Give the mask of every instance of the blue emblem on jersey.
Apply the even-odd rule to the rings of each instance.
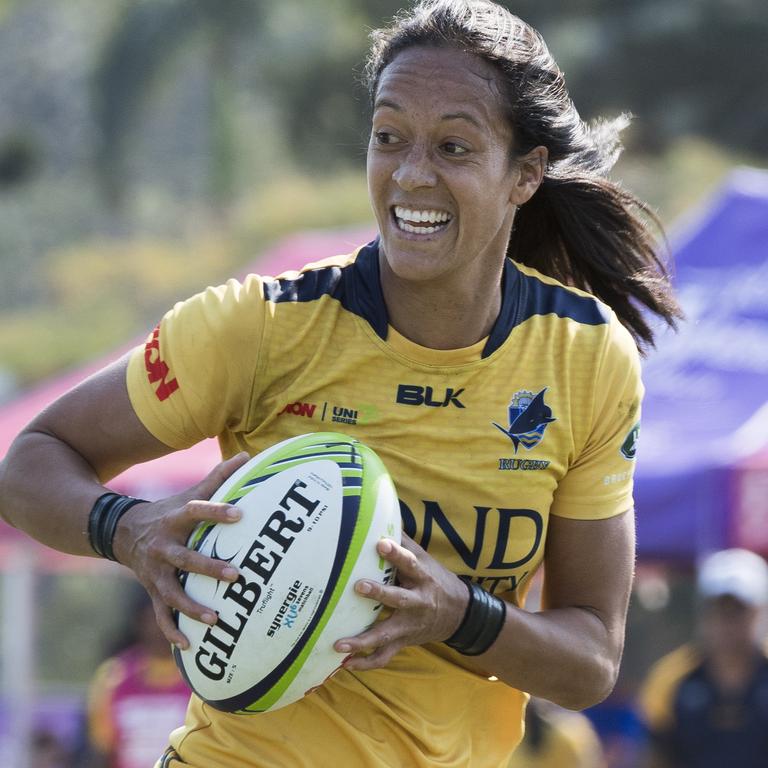
[[[529,450],[536,446],[542,439],[547,424],[557,419],[552,416],[552,410],[544,401],[546,387],[535,395],[530,391],[524,390],[516,392],[512,398],[508,410],[509,428],[505,428],[496,422],[491,423],[511,439],[516,452],[520,444]]]

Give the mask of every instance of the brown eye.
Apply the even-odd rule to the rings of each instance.
[[[466,154],[468,151],[466,148],[454,142],[445,142],[442,146],[443,151],[450,155],[458,156]]]
[[[374,133],[376,143],[383,145],[389,145],[399,143],[400,139],[393,134],[389,132],[385,131],[378,131]]]

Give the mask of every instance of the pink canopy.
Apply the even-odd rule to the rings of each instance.
[[[734,511],[732,537],[735,545],[752,549],[764,553],[768,553],[768,405],[766,405],[758,432],[758,436],[764,444],[762,448],[743,459],[739,465],[734,486]]]
[[[121,492],[144,498],[157,499],[193,485],[205,476],[221,458],[216,440],[207,440],[185,451],[175,452],[156,460],[135,466],[110,482],[110,486]],[[290,236],[262,254],[244,271],[270,275],[276,275],[288,270],[300,268],[304,264],[338,254],[351,252],[357,246],[370,240],[374,234],[371,227],[342,230],[306,232]],[[13,439],[33,417],[62,394],[90,375],[117,359],[144,339],[139,337],[96,360],[47,380],[0,407],[0,457],[5,455]],[[24,535],[0,522],[0,561],[4,560],[5,550]],[[46,564],[66,566],[71,557],[62,559],[46,560]]]

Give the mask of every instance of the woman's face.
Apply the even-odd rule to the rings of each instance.
[[[512,132],[504,116],[495,70],[480,58],[452,48],[415,47],[401,52],[382,72],[377,89],[367,160],[369,193],[381,236],[381,246],[388,266],[399,279],[426,281],[460,275],[465,282],[489,273],[489,265],[500,265],[506,250],[516,205],[528,199],[541,181],[524,162],[511,162]]]

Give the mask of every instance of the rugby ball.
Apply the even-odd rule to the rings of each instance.
[[[394,485],[383,463],[371,449],[347,435],[327,432],[310,434],[282,441],[252,458],[220,487],[210,500],[236,504],[242,511],[241,519],[233,523],[202,523],[191,535],[187,546],[211,557],[228,561],[240,571],[239,581],[228,583],[192,572],[179,575],[188,595],[218,613],[218,623],[212,627],[178,613],[176,621],[191,643],[187,650],[173,649],[176,662],[192,690],[215,709],[243,714],[258,713],[286,706],[318,687],[339,668],[345,656],[332,649],[336,640],[361,633],[375,621],[381,605],[354,592],[354,583],[363,578],[390,584],[394,577],[393,568],[376,552],[376,543],[384,536],[400,541],[401,530],[399,505]]]

